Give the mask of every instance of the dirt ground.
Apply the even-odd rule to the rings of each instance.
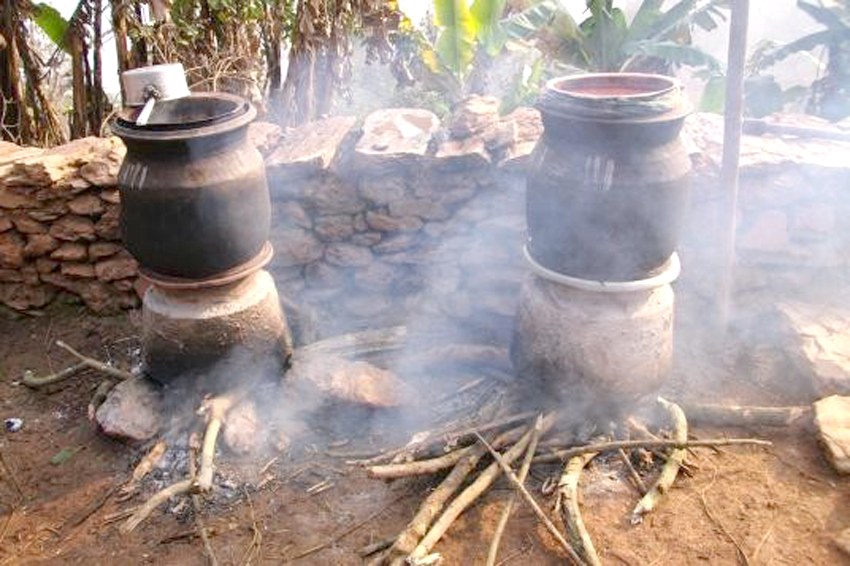
[[[112,490],[124,483],[140,455],[138,450],[100,436],[86,417],[86,405],[101,379],[89,373],[49,391],[33,391],[16,383],[27,367],[42,373],[69,365],[68,355],[51,345],[59,338],[92,355],[125,363],[137,332],[131,315],[109,318],[92,317],[68,306],[55,306],[40,318],[0,319],[0,418],[22,417],[24,428],[16,433],[0,430],[0,455],[11,476],[3,475],[0,484],[0,564],[204,564],[204,557],[190,514],[159,510],[130,535],[122,535],[109,517],[140,502],[141,497],[120,503]],[[719,451],[701,450],[689,459],[696,469],[692,477],[681,475],[665,502],[638,526],[629,525],[628,516],[638,497],[618,460],[603,459],[587,468],[581,484],[584,518],[604,564],[743,564],[735,545],[748,555],[750,564],[850,564],[833,543],[833,536],[850,525],[850,478],[839,477],[830,468],[810,431],[796,426],[788,430],[691,430],[697,437],[757,435],[775,442],[773,450],[739,447]],[[404,526],[437,478],[376,481],[340,462],[323,464],[335,487],[314,496],[305,491],[317,478],[293,473],[293,462],[277,461],[270,468],[276,478],[261,487],[236,493],[230,503],[205,507],[204,517],[213,533],[212,543],[222,564],[280,564],[312,546],[334,539],[326,548],[300,560],[299,564],[360,564],[357,548],[393,536]],[[503,480],[487,496],[459,519],[436,548],[450,564],[482,564],[505,497],[512,491]],[[504,564],[561,564],[563,560],[527,506],[519,505],[509,526],[500,551]],[[680,380],[670,386],[680,395],[718,399],[716,391],[752,403],[755,393],[719,379],[706,391]],[[554,467],[535,467],[529,483],[537,497],[545,476],[559,474]],[[71,457],[57,463],[59,452]]]

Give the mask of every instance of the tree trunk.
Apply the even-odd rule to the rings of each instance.
[[[33,143],[34,129],[27,109],[21,71],[18,37],[19,16],[21,9],[16,0],[6,0],[3,12],[3,35],[6,41],[6,47],[4,51],[6,56],[6,73],[4,78],[8,81],[8,93],[4,92],[4,100],[9,99],[15,105],[12,114],[18,123],[13,127],[10,122],[3,120],[11,126],[4,127],[4,137],[7,129],[13,132],[18,142],[25,144]]]
[[[92,120],[92,133],[95,135],[100,135],[102,124],[104,117],[104,99],[102,85],[102,35],[101,31],[102,17],[102,0],[92,0],[91,7],[91,12],[93,32],[93,73],[92,88],[90,91],[90,95],[93,100],[94,110]]]
[[[113,30],[116,47],[118,70],[119,74],[133,67],[130,50],[128,48],[128,43],[126,12],[127,8],[126,0],[111,0],[111,6]],[[122,104],[126,96],[122,81],[120,85]]]
[[[85,63],[85,49],[79,24],[69,31],[68,37],[72,60],[73,108],[70,131],[72,140],[83,137],[87,134],[87,119],[85,110],[86,104]]]

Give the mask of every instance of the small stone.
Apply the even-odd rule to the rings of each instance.
[[[0,211],[0,233],[5,232],[9,230],[13,227],[13,223],[6,213]]]
[[[373,251],[379,254],[390,254],[400,252],[414,247],[421,239],[418,234],[412,233],[404,233],[395,235],[385,239],[380,243],[372,247]]]
[[[365,247],[371,247],[379,243],[382,239],[382,234],[379,232],[365,232],[363,233],[358,233],[351,237],[350,242],[355,245]]]
[[[434,156],[436,166],[441,169],[452,170],[460,170],[484,168],[490,164],[490,155],[485,146],[484,139],[474,136],[462,140],[454,139],[448,139],[440,143]]]
[[[850,397],[835,395],[818,400],[814,404],[814,419],[819,435],[820,440],[830,462],[837,472],[845,475],[850,474]]]
[[[277,147],[280,140],[283,134],[281,127],[279,125],[269,122],[254,121],[248,125],[248,139],[257,149],[263,156],[266,156]]]
[[[390,215],[399,218],[416,216],[424,220],[444,220],[450,217],[450,211],[442,204],[432,200],[422,199],[407,199],[390,203],[389,208]]]
[[[73,242],[80,240],[92,241],[96,238],[95,233],[95,225],[90,219],[80,216],[69,214],[52,223],[49,231],[50,235],[58,239]]]
[[[273,231],[270,236],[275,252],[274,260],[276,265],[285,267],[308,264],[322,257],[324,250],[323,245],[309,232],[299,228],[289,228],[291,229],[277,230]]]
[[[383,175],[379,176],[363,176],[358,183],[360,195],[368,201],[376,205],[386,205],[391,202],[403,199],[406,193],[406,176],[394,175]]]
[[[348,183],[329,175],[321,179],[311,183],[305,188],[304,200],[314,207],[321,214],[329,215],[342,214],[355,214],[365,209],[365,203],[360,197],[353,183]]]
[[[138,303],[138,297],[133,293],[122,293],[102,281],[90,279],[88,280],[81,280],[77,286],[75,291],[83,300],[87,307],[96,313],[103,314],[114,314],[119,312],[123,309],[135,308]]]
[[[40,279],[39,274],[34,264],[25,264],[20,270],[23,282],[31,286],[37,286],[41,283]]]
[[[24,253],[25,243],[22,237],[15,232],[7,231],[0,234],[0,266],[14,268],[18,268],[22,266],[24,261]]]
[[[846,555],[850,558],[850,528],[846,528],[837,535],[834,540],[837,547]]]
[[[399,217],[392,216],[370,211],[366,213],[365,219],[367,224],[371,229],[385,232],[412,231],[418,230],[422,228],[423,222],[415,216]]]
[[[98,158],[85,164],[80,168],[79,173],[81,177],[93,185],[100,187],[113,187],[117,185],[117,178],[120,164],[110,160]]]
[[[22,429],[24,422],[21,418],[8,418],[4,420],[4,424],[5,428],[8,432],[16,432]]]
[[[423,109],[403,108],[392,108],[375,111],[364,119],[363,133],[355,147],[354,165],[360,171],[381,172],[407,166],[426,155],[432,138],[439,129],[440,122],[437,116],[431,112]]]
[[[16,269],[0,269],[0,282],[13,283],[19,283],[24,281],[23,276],[20,270]]]
[[[95,278],[96,276],[95,266],[87,263],[62,263],[60,269],[61,274],[68,277],[81,278]]]
[[[112,284],[115,289],[122,292],[127,292],[135,290],[135,279],[129,278],[115,281]]]
[[[97,410],[95,418],[103,433],[108,436],[121,439],[140,442],[153,438],[159,431],[163,416],[161,412],[161,400],[159,390],[149,381],[141,377],[119,382],[110,392],[105,400]]]
[[[20,192],[0,185],[0,208],[7,209],[29,209],[38,207],[39,203],[34,194],[23,194]]]
[[[0,283],[0,302],[15,310],[26,310],[34,308],[41,308],[50,302],[55,295],[55,289],[48,285],[28,285],[24,283]]]
[[[26,213],[30,218],[39,222],[52,222],[63,216],[68,212],[68,208],[64,200],[60,199],[55,199],[41,203],[38,209],[31,210],[27,210]]]
[[[120,206],[116,205],[108,205],[106,210],[94,226],[94,230],[98,237],[107,240],[121,240],[120,223]]]
[[[104,209],[104,202],[95,194],[89,192],[78,196],[68,202],[67,205],[71,212],[84,216],[94,216],[102,213]]]
[[[272,193],[279,182],[313,175],[328,170],[336,155],[340,146],[357,121],[357,117],[345,116],[338,116],[311,122],[290,131],[276,149],[266,158],[266,165],[271,181]]]
[[[230,450],[237,454],[245,455],[257,452],[265,443],[265,432],[267,428],[259,424],[254,403],[250,401],[244,401],[228,411],[222,432],[224,442]]]
[[[91,260],[94,261],[115,255],[117,253],[123,249],[120,245],[110,242],[96,242],[89,245],[88,250],[88,255]]]
[[[391,297],[385,294],[375,293],[369,293],[354,295],[346,298],[343,305],[347,313],[355,317],[363,319],[385,315],[392,311],[394,307]]]
[[[23,212],[17,212],[12,214],[12,222],[18,231],[24,234],[43,234],[47,232],[47,226],[41,222],[35,220]]]
[[[294,201],[285,201],[274,204],[277,214],[277,219],[285,225],[292,225],[307,229],[311,229],[313,224],[308,214],[300,204]]]
[[[135,277],[138,273],[138,264],[134,258],[125,252],[114,257],[100,261],[95,264],[95,270],[98,278],[102,281],[110,281]]]
[[[480,132],[499,121],[498,107],[499,103],[498,99],[492,96],[485,96],[473,95],[458,103],[449,120],[448,129],[452,138],[463,139]]]
[[[333,215],[329,216],[319,216],[315,221],[314,231],[319,238],[325,241],[339,241],[349,239],[354,233],[354,228],[352,216],[347,215]]]
[[[540,114],[536,109],[528,107],[520,107],[504,117],[503,121],[514,124],[515,140],[501,152],[501,159],[498,164],[501,169],[511,173],[525,173],[531,164],[531,156],[543,131],[543,126]]]
[[[50,254],[50,258],[55,260],[76,262],[80,261],[84,261],[88,259],[87,247],[85,244],[75,243],[64,243]]]
[[[120,193],[118,189],[110,188],[102,188],[98,194],[99,198],[108,203],[115,204],[120,204]]]
[[[365,268],[357,270],[354,277],[356,284],[362,289],[368,291],[382,291],[391,287],[402,269],[379,261],[375,261]]]
[[[32,234],[27,236],[27,240],[24,249],[25,255],[29,257],[37,256],[41,256],[49,253],[56,249],[60,244],[60,242],[48,234]]]
[[[332,264],[349,267],[358,267],[368,265],[372,260],[372,254],[369,249],[345,243],[335,243],[328,246],[325,251],[325,260]]]
[[[45,257],[40,257],[35,260],[35,265],[36,269],[39,274],[47,274],[53,272],[59,265],[59,263]]]
[[[312,288],[316,288],[325,289],[342,287],[345,282],[345,278],[341,270],[322,261],[317,261],[310,264],[305,267],[304,276],[305,282]]]

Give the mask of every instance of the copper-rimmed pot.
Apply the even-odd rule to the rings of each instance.
[[[243,98],[223,93],[198,93],[172,100],[157,101],[145,126],[137,126],[135,120],[140,108],[125,109],[112,126],[112,131],[124,141],[128,151],[118,177],[122,205],[121,226],[125,246],[146,270],[162,276],[190,279],[205,279],[248,263],[262,251],[268,237],[270,218],[270,204],[263,158],[247,137],[247,129],[257,111]]]

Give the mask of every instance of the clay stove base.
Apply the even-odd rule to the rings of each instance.
[[[290,347],[287,321],[281,310],[273,278],[267,271],[260,270],[239,281],[223,286],[187,290],[169,289],[153,286],[146,292],[143,301],[142,355],[146,374],[161,383],[168,383],[182,375],[204,371],[214,364],[229,359],[242,361],[233,367],[233,375],[223,377],[225,383],[214,383],[215,379],[211,375],[209,386],[211,390],[232,386],[234,381],[248,377],[235,374],[252,368],[282,362]]]
[[[517,374],[536,383],[543,390],[576,408],[587,407],[595,412],[626,408],[642,397],[657,391],[668,376],[672,365],[674,294],[669,284],[643,291],[624,293],[599,293],[580,290],[532,276],[523,283],[511,353]]]

